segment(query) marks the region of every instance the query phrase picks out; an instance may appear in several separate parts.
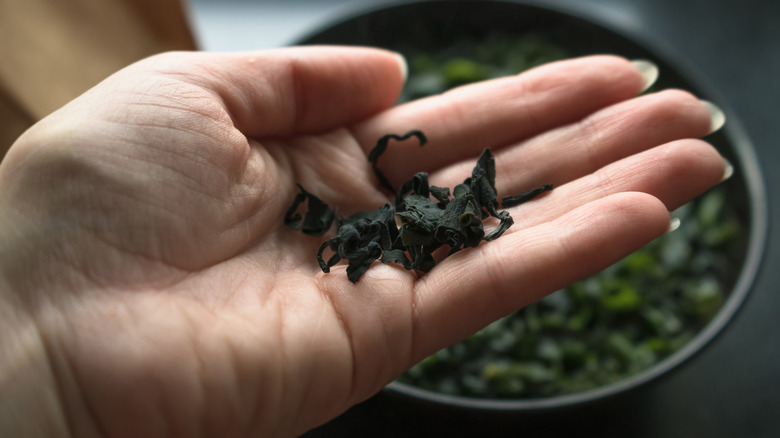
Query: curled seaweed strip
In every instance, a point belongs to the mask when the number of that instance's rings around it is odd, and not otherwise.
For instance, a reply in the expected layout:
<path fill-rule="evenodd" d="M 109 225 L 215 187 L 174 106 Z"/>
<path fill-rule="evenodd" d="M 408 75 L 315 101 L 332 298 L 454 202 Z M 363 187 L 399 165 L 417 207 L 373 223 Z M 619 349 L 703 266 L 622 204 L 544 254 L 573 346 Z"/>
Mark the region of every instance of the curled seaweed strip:
<path fill-rule="evenodd" d="M 427 137 L 419 130 L 412 130 L 403 135 L 389 134 L 381 137 L 377 142 L 374 148 L 368 153 L 368 160 L 371 164 L 372 168 L 378 179 L 381 186 L 394 194 L 395 190 L 392 185 L 378 166 L 378 159 L 386 150 L 390 140 L 403 141 L 408 139 L 413 136 L 418 138 L 420 147 L 427 143 Z"/>
<path fill-rule="evenodd" d="M 519 195 L 503 197 L 501 203 L 503 208 L 510 208 L 519 205 L 528 201 L 545 192 L 549 191 L 553 189 L 553 184 L 546 184 L 537 188 L 531 189 L 521 193 Z"/>

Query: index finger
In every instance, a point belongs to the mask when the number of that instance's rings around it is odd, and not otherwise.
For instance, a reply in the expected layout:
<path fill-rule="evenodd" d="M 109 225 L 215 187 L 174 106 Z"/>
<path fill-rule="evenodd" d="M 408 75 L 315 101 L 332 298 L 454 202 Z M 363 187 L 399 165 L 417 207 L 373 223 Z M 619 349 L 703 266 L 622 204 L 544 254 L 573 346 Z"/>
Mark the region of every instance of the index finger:
<path fill-rule="evenodd" d="M 413 141 L 390 146 L 381 159 L 383 172 L 394 185 L 398 185 L 420 171 L 432 172 L 446 165 L 477 155 L 485 148 L 497 149 L 580 119 L 606 106 L 632 98 L 641 92 L 647 83 L 641 71 L 628 60 L 614 56 L 593 56 L 548 64 L 515 76 L 497 79 L 458 88 L 443 94 L 397 106 L 353 127 L 353 133 L 366 152 L 373 148 L 378 138 L 390 133 L 401 134 L 413 129 L 423 130 L 429 142 L 422 149 Z"/>

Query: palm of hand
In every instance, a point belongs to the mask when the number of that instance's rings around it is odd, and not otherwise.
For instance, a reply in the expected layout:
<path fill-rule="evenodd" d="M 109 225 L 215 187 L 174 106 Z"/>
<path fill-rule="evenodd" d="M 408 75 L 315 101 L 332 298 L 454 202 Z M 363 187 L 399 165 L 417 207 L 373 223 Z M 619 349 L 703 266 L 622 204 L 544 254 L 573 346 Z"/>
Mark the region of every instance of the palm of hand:
<path fill-rule="evenodd" d="M 63 218 L 57 235 L 42 235 L 48 246 L 67 247 L 70 265 L 58 271 L 58 292 L 77 296 L 53 298 L 61 303 L 56 317 L 45 316 L 44 324 L 59 327 L 49 340 L 55 364 L 68 364 L 57 371 L 80 390 L 63 392 L 67 406 L 83 408 L 92 415 L 75 420 L 77 430 L 97 429 L 108 435 L 150 436 L 160 425 L 144 419 L 158 418 L 180 432 L 196 432 L 201 422 L 188 420 L 202 415 L 208 431 L 213 426 L 223 437 L 277 423 L 279 430 L 297 430 L 321 422 L 368 395 L 401 371 L 408 361 L 408 345 L 395 344 L 409 335 L 387 339 L 387 352 L 365 351 L 353 358 L 354 335 L 340 311 L 338 285 L 322 285 L 315 256 L 318 242 L 284 226 L 281 219 L 296 193 L 295 181 L 316 188 L 344 210 L 369 208 L 386 199 L 378 190 L 365 191 L 373 185 L 363 150 L 347 129 L 337 128 L 323 134 L 252 140 L 236 128 L 231 116 L 206 89 L 160 75 L 142 87 L 169 89 L 170 94 L 139 93 L 137 84 L 113 77 L 114 95 L 142 109 L 101 113 L 79 132 L 67 132 L 66 143 L 37 150 L 19 150 L 25 170 L 16 175 L 19 195 L 48 183 L 45 216 Z M 92 116 L 104 95 L 93 90 L 71 105 L 74 112 L 84 109 Z M 50 133 L 68 129 L 55 114 L 46 124 Z M 375 292 L 363 283 L 350 292 L 368 299 Z M 353 362 L 371 362 L 371 377 L 363 376 Z M 301 411 L 320 411 L 315 418 L 299 424 Z M 400 271 L 394 274 L 410 283 L 414 275 Z M 386 334 L 368 333 L 373 342 Z M 38 184 L 40 174 L 51 178 Z"/>
<path fill-rule="evenodd" d="M 717 153 L 689 179 L 699 181 L 682 195 L 645 175 L 632 184 L 615 182 L 604 193 L 561 204 L 560 199 L 540 204 L 535 214 L 519 221 L 501 249 L 492 244 L 452 258 L 418 282 L 417 274 L 389 265 L 375 266 L 354 286 L 342 272 L 320 275 L 314 255 L 321 241 L 287 229 L 281 220 L 296 192 L 297 181 L 346 214 L 383 205 L 387 198 L 376 187 L 365 154 L 379 135 L 416 128 L 413 110 L 395 110 L 364 118 L 391 104 L 401 79 L 391 70 L 389 92 L 369 99 L 351 113 L 325 122 L 298 117 L 295 123 L 262 124 L 288 126 L 273 132 L 246 121 L 247 114 L 274 119 L 274 115 L 253 107 L 223 88 L 209 89 L 167 75 L 157 76 L 140 89 L 120 75 L 111 82 L 128 111 L 108 111 L 57 147 L 18 152 L 13 161 L 48 174 L 51 181 L 68 182 L 49 193 L 40 216 L 61 218 L 50 246 L 68 263 L 50 276 L 57 279 L 54 311 L 41 311 L 39 317 L 65 406 L 76 430 L 97 430 L 108 436 L 149 436 L 164 428 L 183 435 L 218 430 L 220 437 L 266 431 L 296 433 L 323 422 L 376 391 L 417 360 L 511 310 L 609 262 L 658 234 L 665 226 L 665 208 L 650 196 L 589 202 L 621 191 L 646 190 L 672 207 L 717 181 Z M 640 210 L 648 217 L 645 235 L 631 225 L 609 228 L 624 241 L 594 261 L 554 280 L 544 278 L 562 262 L 582 259 L 586 247 L 606 241 L 605 230 L 584 233 L 576 224 L 611 205 L 601 218 L 620 213 L 641 223 Z M 445 186 L 462 178 L 465 164 L 434 162 L 434 155 L 423 156 L 421 166 L 438 170 L 431 175 Z M 686 126 L 643 148 L 684 137 L 702 135 L 701 113 L 678 123 Z M 574 182 L 589 170 L 545 164 L 535 171 L 537 176 L 563 174 L 556 183 Z M 513 273 L 496 260 L 526 243 L 539 254 L 518 255 L 513 262 L 531 264 Z M 73 115 L 101 105 L 99 89 L 86 95 L 69 109 Z M 19 171 L 18 193 L 44 186 L 35 173 Z M 543 241 L 572 223 L 578 239 L 562 237 Z M 514 294 L 512 286 L 521 277 L 528 286 L 527 295 Z M 704 146 L 675 153 L 702 159 Z M 57 114 L 47 122 L 50 133 L 62 128 Z M 594 187 L 587 181 L 572 185 L 572 194 Z M 601 157 L 590 164 L 598 167 L 623 157 Z M 503 182 L 511 194 L 528 181 Z M 475 289 L 492 288 L 488 296 L 474 297 Z M 417 169 L 399 169 L 392 177 L 399 178 Z M 505 138 L 493 138 L 497 145 L 512 144 Z M 298 84 L 292 92 L 314 89 Z M 476 152 L 460 147 L 462 157 Z M 422 103 L 417 111 L 434 112 Z M 482 266 L 464 270 L 468 263 Z"/>

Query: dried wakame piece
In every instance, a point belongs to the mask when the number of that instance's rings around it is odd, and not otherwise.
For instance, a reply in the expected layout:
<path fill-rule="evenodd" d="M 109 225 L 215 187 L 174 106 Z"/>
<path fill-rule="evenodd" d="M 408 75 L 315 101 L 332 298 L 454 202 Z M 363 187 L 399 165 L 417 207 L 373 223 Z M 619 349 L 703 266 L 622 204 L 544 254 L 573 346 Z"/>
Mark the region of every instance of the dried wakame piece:
<path fill-rule="evenodd" d="M 414 175 L 412 179 L 403 184 L 396 197 L 396 203 L 397 215 L 400 219 L 401 225 L 398 238 L 394 245 L 394 252 L 382 258 L 385 263 L 393 261 L 400 263 L 407 269 L 415 269 L 425 272 L 429 271 L 436 264 L 432 253 L 441 246 L 444 242 L 436 238 L 436 230 L 441 219 L 445 212 L 442 206 L 445 201 L 449 202 L 449 190 L 444 191 L 436 187 L 429 186 L 427 173 L 421 172 Z M 431 199 L 432 193 L 438 202 Z M 404 254 L 408 252 L 409 258 Z"/>
<path fill-rule="evenodd" d="M 392 245 L 398 234 L 395 224 L 395 210 L 392 204 L 387 203 L 383 208 L 361 212 L 340 221 L 336 236 L 324 243 L 319 249 L 317 255 L 318 262 L 322 271 L 327 273 L 333 265 L 344 259 L 348 260 L 347 274 L 350 281 L 356 282 L 375 260 L 379 259 L 384 251 L 392 249 Z M 325 248 L 330 248 L 335 254 L 325 263 L 321 255 Z"/>
<path fill-rule="evenodd" d="M 369 152 L 368 159 L 372 166 L 372 168 L 378 179 L 381 186 L 391 192 L 396 192 L 392 185 L 383 173 L 378 166 L 378 159 L 386 151 L 389 141 L 392 139 L 399 141 L 403 141 L 413 136 L 418 138 L 420 146 L 422 146 L 427 143 L 427 139 L 421 131 L 417 130 L 412 130 L 401 136 L 394 134 L 389 134 L 380 138 L 374 148 Z"/>
<path fill-rule="evenodd" d="M 308 192 L 300 184 L 296 184 L 301 191 L 295 198 L 293 203 L 286 213 L 284 219 L 285 224 L 294 229 L 300 229 L 303 233 L 314 236 L 320 236 L 326 232 L 331 226 L 336 214 L 336 210 L 331 208 L 324 202 L 316 196 Z M 308 209 L 304 217 L 297 211 L 299 206 L 306 201 Z"/>
<path fill-rule="evenodd" d="M 403 184 L 396 194 L 396 209 L 399 211 L 404 211 L 403 202 L 405 197 L 411 192 L 412 194 L 428 198 L 430 194 L 430 187 L 428 181 L 428 174 L 424 172 L 420 172 L 416 174 L 408 181 Z"/>
<path fill-rule="evenodd" d="M 472 194 L 480 206 L 485 209 L 486 214 L 483 214 L 483 219 L 490 215 L 498 218 L 497 207 L 498 209 L 497 192 L 495 186 L 495 161 L 492 152 L 488 149 L 484 149 L 475 166 L 472 171 L 472 176 L 464 181 L 464 185 L 468 186 Z"/>
<path fill-rule="evenodd" d="M 450 246 L 450 254 L 456 252 L 465 247 L 476 247 L 484 237 L 484 229 L 482 224 L 481 209 L 476 200 L 470 193 L 462 192 L 448 203 L 441 218 L 438 222 L 435 232 L 436 239 L 441 242 Z"/>
<path fill-rule="evenodd" d="M 439 206 L 442 208 L 446 208 L 446 206 L 449 202 L 450 198 L 450 189 L 446 187 L 429 186 L 430 193 L 435 199 L 439 201 Z"/>
<path fill-rule="evenodd" d="M 399 236 L 393 249 L 401 249 L 407 252 L 411 260 L 411 269 L 416 269 L 427 272 L 436 264 L 431 253 L 442 244 L 435 237 L 435 233 L 438 223 L 444 212 L 430 197 L 413 193 L 404 198 L 397 214 L 401 219 L 402 224 L 399 231 Z"/>
<path fill-rule="evenodd" d="M 516 206 L 528 201 L 545 192 L 553 189 L 553 184 L 546 184 L 536 188 L 532 189 L 515 196 L 508 196 L 503 198 L 501 203 L 503 208 L 508 208 Z"/>
<path fill-rule="evenodd" d="M 464 181 L 463 185 L 467 185 L 469 189 L 483 210 L 483 219 L 492 216 L 500 220 L 499 225 L 490 233 L 483 238 L 487 241 L 493 240 L 501 236 L 513 224 L 513 220 L 510 214 L 505 211 L 498 212 L 498 208 L 497 191 L 495 187 L 495 161 L 492 152 L 486 148 L 481 155 L 472 171 L 472 176 Z"/>
<path fill-rule="evenodd" d="M 514 221 L 510 214 L 506 211 L 500 211 L 496 216 L 499 220 L 499 225 L 492 231 L 487 235 L 484 238 L 485 241 L 491 241 L 499 237 L 507 230 L 513 225 Z"/>

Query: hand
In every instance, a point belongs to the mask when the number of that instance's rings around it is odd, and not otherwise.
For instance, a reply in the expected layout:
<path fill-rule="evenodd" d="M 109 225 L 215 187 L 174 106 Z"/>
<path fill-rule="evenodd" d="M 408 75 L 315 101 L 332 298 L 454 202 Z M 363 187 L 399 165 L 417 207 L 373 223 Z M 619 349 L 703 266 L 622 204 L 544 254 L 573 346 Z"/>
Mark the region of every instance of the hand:
<path fill-rule="evenodd" d="M 625 59 L 603 56 L 554 63 L 517 76 L 464 87 L 437 97 L 393 107 L 404 80 L 397 56 L 380 50 L 314 47 L 241 54 L 176 53 L 157 56 L 127 67 L 35 126 L 16 142 L 0 169 L 0 297 L 5 304 L 0 340 L 2 384 L 29 400 L 47 400 L 31 420 L 23 411 L 3 426 L 48 422 L 77 436 L 260 436 L 300 434 L 375 393 L 418 360 L 530 302 L 605 267 L 667 231 L 670 211 L 722 180 L 726 165 L 714 148 L 697 139 L 712 130 L 708 107 L 684 91 L 667 91 L 635 98 L 644 87 L 641 72 Z M 381 206 L 389 197 L 379 189 L 365 156 L 380 136 L 422 129 L 430 141 L 423 149 L 412 142 L 392 144 L 378 164 L 396 185 L 418 171 L 429 171 L 432 184 L 451 187 L 468 176 L 477 155 L 487 146 L 496 154 L 498 195 L 511 195 L 544 183 L 556 184 L 553 192 L 510 210 L 516 224 L 501 238 L 452 255 L 423 276 L 394 265 L 377 263 L 354 285 L 338 265 L 328 274 L 320 273 L 314 255 L 322 241 L 285 227 L 282 218 L 297 192 L 296 181 L 345 214 Z"/>

